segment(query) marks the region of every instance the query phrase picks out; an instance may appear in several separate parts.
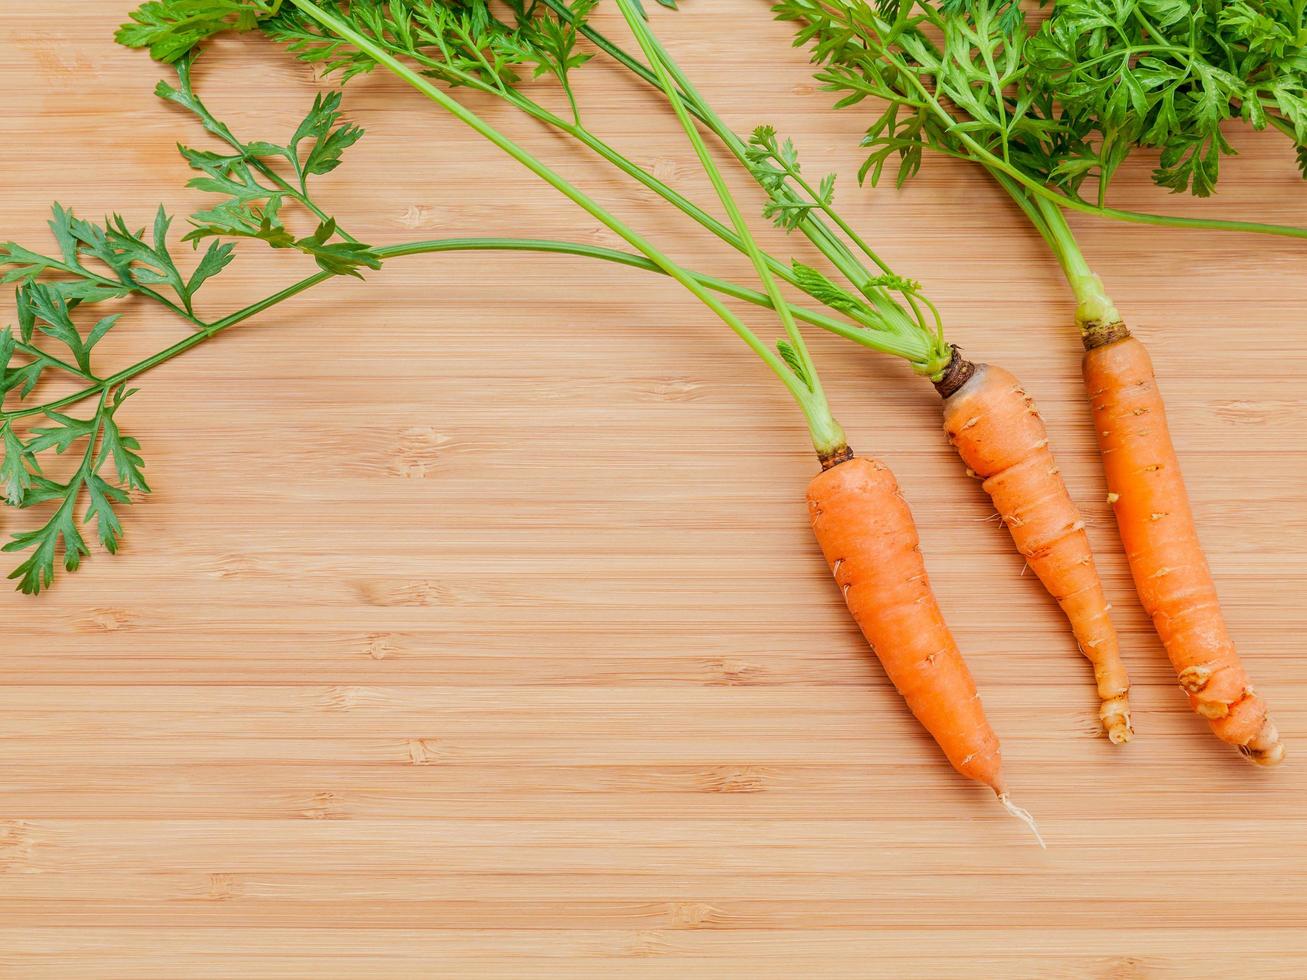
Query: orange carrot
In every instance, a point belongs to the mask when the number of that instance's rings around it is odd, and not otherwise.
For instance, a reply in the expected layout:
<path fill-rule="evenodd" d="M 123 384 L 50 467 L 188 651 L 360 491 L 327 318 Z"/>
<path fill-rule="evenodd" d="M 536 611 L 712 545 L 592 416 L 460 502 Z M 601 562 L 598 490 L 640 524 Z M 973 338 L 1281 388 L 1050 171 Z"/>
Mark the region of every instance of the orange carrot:
<path fill-rule="evenodd" d="M 875 459 L 851 458 L 827 468 L 810 482 L 807 497 L 812 528 L 852 615 L 913 714 L 933 736 L 957 771 L 992 788 L 1004 800 L 1005 794 L 998 739 L 986 719 L 975 684 L 935 600 L 927 576 L 912 515 L 889 468 Z"/>
<path fill-rule="evenodd" d="M 1049 439 L 1040 415 L 1018 380 L 1000 367 L 971 364 L 955 352 L 954 364 L 937 385 L 944 396 L 945 432 L 972 473 L 981 479 L 1020 553 L 1068 618 L 1081 651 L 1093 666 L 1100 703 L 1099 718 L 1112 743 L 1121 743 L 1130 739 L 1129 682 L 1105 595 L 1094 562 L 1083 519 L 1069 495 L 1049 447 Z"/>
<path fill-rule="evenodd" d="M 1111 331 L 1087 332 L 1084 371 L 1109 492 L 1137 592 L 1158 633 L 1194 709 L 1208 719 L 1216 735 L 1260 765 L 1274 765 L 1282 760 L 1285 751 L 1263 700 L 1253 690 L 1226 627 L 1208 566 L 1199 542 L 1178 460 L 1169 433 L 1164 406 L 1146 348 L 1118 322 Z"/>

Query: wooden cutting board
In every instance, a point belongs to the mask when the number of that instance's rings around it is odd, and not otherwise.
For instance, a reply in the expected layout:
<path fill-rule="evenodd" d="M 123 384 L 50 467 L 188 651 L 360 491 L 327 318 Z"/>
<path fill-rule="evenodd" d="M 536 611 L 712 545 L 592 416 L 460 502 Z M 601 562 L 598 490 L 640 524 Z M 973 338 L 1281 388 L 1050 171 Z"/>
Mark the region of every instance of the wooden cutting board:
<path fill-rule="evenodd" d="M 1043 408 L 1071 490 L 1087 512 L 1133 674 L 1138 738 L 1122 749 L 1097 738 L 1090 678 L 1062 622 L 944 441 L 934 393 L 899 365 L 825 336 L 812 337 L 834 405 L 856 446 L 890 462 L 914 506 L 933 579 L 1001 735 L 1014 795 L 1037 815 L 1051 846 L 1041 852 L 983 791 L 955 776 L 905 711 L 850 622 L 808 531 L 802 496 L 814 468 L 799 415 L 756 359 L 686 294 L 655 276 L 558 257 L 468 255 L 399 260 L 364 283 L 337 280 L 145 377 L 121 422 L 142 441 L 155 494 L 131 509 L 124 554 L 95 557 L 41 598 L 0 597 L 0 976 L 13 979 L 296 978 L 1300 977 L 1306 975 L 1307 517 L 1306 244 L 1073 222 L 1122 309 L 1154 352 L 1205 540 L 1233 630 L 1295 756 L 1280 772 L 1257 772 L 1211 738 L 1187 708 L 1131 590 L 1094 457 L 1067 294 L 1040 242 L 1001 196 L 966 166 L 934 159 L 903 193 L 855 187 L 863 112 L 831 112 L 788 36 L 754 0 L 717 0 L 654 16 L 657 29 L 733 126 L 770 122 L 796 139 L 810 172 L 840 171 L 840 204 L 901 272 L 924 280 L 968 353 L 1018 372 Z M 42 243 L 48 202 L 146 224 L 159 200 L 184 214 L 202 202 L 173 146 L 204 135 L 150 92 L 165 70 L 110 40 L 127 2 L 8 0 L 0 13 L 0 237 Z M 386 77 L 354 84 L 345 105 L 370 134 L 321 186 L 344 223 L 367 242 L 495 233 L 613 242 L 612 236 L 476 137 Z M 201 90 L 239 133 L 284 140 L 318 89 L 310 72 L 263 41 L 224 39 L 198 69 Z M 1307 196 L 1284 140 L 1239 132 L 1218 201 L 1163 196 L 1140 165 L 1120 181 L 1124 206 L 1307 223 Z M 590 125 L 700 202 L 712 200 L 690 150 L 656 98 L 616 70 L 596 62 L 579 88 Z M 492 105 L 483 108 L 687 264 L 747 282 L 748 266 L 576 150 Z M 292 281 L 303 266 L 249 250 L 206 301 L 213 316 Z M 124 365 L 185 335 L 185 326 L 130 303 L 105 358 Z M 776 253 L 811 259 L 810 250 L 768 229 Z M 28 519 L 4 510 L 5 536 Z"/>

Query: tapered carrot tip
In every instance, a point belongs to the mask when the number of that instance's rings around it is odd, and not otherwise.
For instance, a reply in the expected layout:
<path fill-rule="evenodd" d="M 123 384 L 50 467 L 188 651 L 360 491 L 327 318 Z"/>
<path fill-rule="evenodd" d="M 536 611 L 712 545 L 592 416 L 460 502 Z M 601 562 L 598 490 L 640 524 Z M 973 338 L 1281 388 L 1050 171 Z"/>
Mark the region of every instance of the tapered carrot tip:
<path fill-rule="evenodd" d="M 1042 849 L 1047 849 L 1047 846 L 1032 815 L 1025 809 L 1014 804 L 1007 793 L 999 793 L 996 798 L 1008 813 L 1025 824 L 1032 833 Z"/>
<path fill-rule="evenodd" d="M 1286 751 L 1280 738 L 1278 729 L 1268 716 L 1265 720 L 1261 730 L 1249 743 L 1240 747 L 1240 751 L 1254 764 L 1265 767 L 1273 767 L 1279 765 L 1284 759 Z"/>
<path fill-rule="evenodd" d="M 1252 763 L 1265 767 L 1272 767 L 1281 763 L 1286 753 L 1277 728 L 1269 716 L 1265 703 L 1246 683 L 1246 678 L 1240 684 L 1241 694 L 1232 701 L 1201 700 L 1208 692 L 1205 688 L 1197 694 L 1189 693 L 1199 712 L 1207 718 L 1214 732 L 1220 739 L 1234 745 Z M 1181 673 L 1183 678 L 1188 671 Z"/>
<path fill-rule="evenodd" d="M 1123 744 L 1132 738 L 1134 731 L 1131 723 L 1128 696 L 1120 695 L 1101 702 L 1099 715 L 1103 728 L 1112 744 Z"/>

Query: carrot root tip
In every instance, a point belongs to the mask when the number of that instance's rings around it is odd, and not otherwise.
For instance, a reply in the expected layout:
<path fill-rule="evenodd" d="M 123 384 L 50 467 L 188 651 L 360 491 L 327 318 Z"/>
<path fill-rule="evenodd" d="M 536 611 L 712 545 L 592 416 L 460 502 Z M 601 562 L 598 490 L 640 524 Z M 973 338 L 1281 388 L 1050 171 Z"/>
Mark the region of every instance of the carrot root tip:
<path fill-rule="evenodd" d="M 1134 733 L 1131 721 L 1128 698 L 1125 693 L 1102 702 L 1100 709 L 1100 720 L 1110 742 L 1114 744 L 1123 744 L 1129 741 Z"/>
<path fill-rule="evenodd" d="M 1268 717 L 1263 724 L 1261 731 L 1245 745 L 1239 747 L 1239 751 L 1250 761 L 1256 765 L 1269 768 L 1279 765 L 1284 759 L 1286 752 L 1275 723 Z"/>
<path fill-rule="evenodd" d="M 1285 750 L 1283 743 L 1278 743 L 1268 750 L 1256 750 L 1245 746 L 1240 748 L 1241 753 L 1251 762 L 1257 766 L 1269 768 L 1277 766 L 1284 760 Z"/>
<path fill-rule="evenodd" d="M 1047 846 L 1032 815 L 1025 809 L 1014 804 L 1006 793 L 1002 793 L 997 796 L 999 802 L 1009 814 L 1024 823 L 1033 834 L 1042 849 L 1046 850 Z"/>

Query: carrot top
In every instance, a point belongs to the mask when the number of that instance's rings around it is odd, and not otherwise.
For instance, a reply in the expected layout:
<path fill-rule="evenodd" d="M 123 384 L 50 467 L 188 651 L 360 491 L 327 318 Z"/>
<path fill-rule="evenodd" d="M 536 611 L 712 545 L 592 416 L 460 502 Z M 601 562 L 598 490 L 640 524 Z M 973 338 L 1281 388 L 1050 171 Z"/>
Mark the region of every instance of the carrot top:
<path fill-rule="evenodd" d="M 379 246 L 361 242 L 326 210 L 312 179 L 341 165 L 343 153 L 363 136 L 362 129 L 342 121 L 340 93 L 321 95 L 286 143 L 244 139 L 213 114 L 193 86 L 190 57 L 178 61 L 176 81 L 158 85 L 158 96 L 188 111 L 216 141 L 215 148 L 180 147 L 181 155 L 197 175 L 190 185 L 220 199 L 189 214 L 190 231 L 178 236 L 174 217 L 160 207 L 148 229 L 134 227 L 117 214 L 97 224 L 55 204 L 50 222 L 55 247 L 50 249 L 0 242 L 0 281 L 15 284 L 18 326 L 0 330 L 0 503 L 19 511 L 53 503 L 53 512 L 14 536 L 3 550 L 22 556 L 12 576 L 22 591 L 37 594 L 50 586 L 60 568 L 74 572 L 91 552 L 90 540 L 112 554 L 121 546 L 124 507 L 150 492 L 141 445 L 131 434 L 127 401 L 139 376 L 321 283 L 344 275 L 358 278 L 398 257 L 459 251 L 512 250 L 573 255 L 666 274 L 667 270 L 649 257 L 583 243 L 510 238 L 456 238 Z M 242 308 L 214 318 L 203 310 L 206 283 L 227 270 L 238 249 L 256 244 L 301 254 L 315 271 Z M 128 296 L 165 309 L 185 324 L 188 332 L 177 341 L 118 371 L 100 370 L 98 344 L 118 325 L 122 312 L 103 312 Z M 761 308 L 775 309 L 774 296 L 715 277 L 679 270 L 703 295 L 738 298 Z M 800 378 L 801 363 L 792 366 L 764 347 L 779 373 L 811 399 L 813 418 L 829 427 L 822 436 L 834 451 L 842 444 L 842 434 Z M 783 303 L 788 322 L 803 321 L 837 331 L 861 329 L 828 313 Z M 71 475 L 59 481 L 48 476 L 42 461 L 61 453 L 79 460 Z M 295 208 L 317 220 L 316 232 L 300 238 L 286 226 Z M 45 395 L 46 382 L 57 374 L 74 383 L 72 392 Z M 187 260 L 184 243 L 194 244 L 198 260 Z M 283 177 L 275 162 L 288 166 L 293 176 Z"/>

